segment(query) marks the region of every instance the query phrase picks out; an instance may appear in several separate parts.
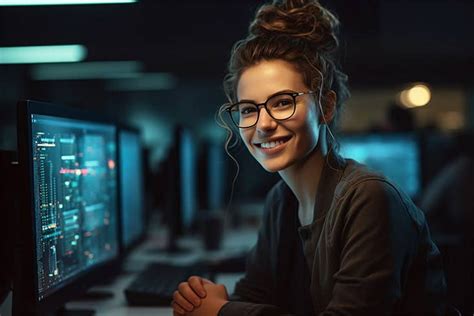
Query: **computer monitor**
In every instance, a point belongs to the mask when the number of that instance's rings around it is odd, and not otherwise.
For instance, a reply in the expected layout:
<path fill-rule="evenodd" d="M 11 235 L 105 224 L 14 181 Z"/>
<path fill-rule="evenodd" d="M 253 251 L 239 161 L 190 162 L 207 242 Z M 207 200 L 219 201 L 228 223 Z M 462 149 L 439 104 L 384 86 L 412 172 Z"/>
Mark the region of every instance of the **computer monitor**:
<path fill-rule="evenodd" d="M 222 209 L 226 206 L 228 193 L 227 169 L 232 166 L 229 165 L 229 160 L 226 155 L 223 143 L 214 141 L 203 141 L 199 146 L 198 173 L 198 202 L 200 210 L 209 211 L 213 211 Z"/>
<path fill-rule="evenodd" d="M 144 174 L 141 139 L 139 130 L 129 127 L 121 126 L 118 131 L 119 159 L 120 204 L 121 230 L 121 249 L 123 254 L 125 254 L 144 238 L 145 228 Z"/>
<path fill-rule="evenodd" d="M 382 173 L 397 184 L 403 190 L 412 197 L 416 196 L 420 193 L 421 183 L 421 171 L 420 148 L 417 135 L 413 134 L 397 133 L 381 133 L 379 134 L 365 134 L 343 135 L 340 139 L 340 153 L 345 158 L 350 158 L 364 164 L 373 169 Z"/>
<path fill-rule="evenodd" d="M 65 302 L 81 294 L 94 283 L 104 278 L 116 266 L 119 252 L 118 233 L 116 128 L 114 124 L 98 118 L 90 112 L 84 112 L 46 103 L 33 101 L 21 101 L 18 105 L 18 138 L 20 177 L 22 184 L 20 200 L 18 235 L 18 263 L 16 270 L 13 309 L 14 315 L 44 314 L 61 308 Z"/>
<path fill-rule="evenodd" d="M 165 220 L 169 231 L 167 251 L 174 252 L 180 250 L 176 243 L 178 237 L 190 232 L 195 222 L 198 207 L 197 176 L 197 150 L 194 137 L 190 129 L 183 127 L 176 127 L 174 134 L 174 142 L 163 165 L 164 170 L 163 179 L 159 179 L 167 184 L 163 186 L 166 192 L 164 205 L 165 211 Z"/>
<path fill-rule="evenodd" d="M 181 128 L 178 132 L 177 138 L 179 154 L 179 182 L 181 221 L 182 229 L 185 230 L 191 227 L 195 218 L 197 207 L 197 187 L 196 189 L 197 181 L 197 157 L 195 140 L 190 129 Z"/>

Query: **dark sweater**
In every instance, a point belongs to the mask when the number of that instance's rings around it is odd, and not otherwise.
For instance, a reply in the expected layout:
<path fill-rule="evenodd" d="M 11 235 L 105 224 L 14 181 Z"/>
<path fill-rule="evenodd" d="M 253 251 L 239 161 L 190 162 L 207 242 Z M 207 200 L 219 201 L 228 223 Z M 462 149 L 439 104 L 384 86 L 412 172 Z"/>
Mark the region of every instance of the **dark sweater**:
<path fill-rule="evenodd" d="M 306 260 L 311 274 L 310 289 L 315 315 L 323 316 L 338 315 L 445 315 L 445 281 L 439 251 L 431 239 L 423 214 L 404 193 L 382 176 L 353 161 L 331 156 L 330 160 L 324 167 L 318 189 L 313 223 L 299 228 Z M 287 185 L 281 180 L 267 195 L 262 226 L 260 230 L 257 243 L 248 257 L 246 274 L 237 284 L 230 302 L 224 305 L 219 312 L 219 316 L 282 315 L 287 313 L 282 305 L 288 304 L 287 283 L 283 281 L 291 259 L 287 255 L 288 240 L 281 237 L 288 235 L 288 223 L 294 215 L 296 198 Z"/>
<path fill-rule="evenodd" d="M 287 253 L 284 255 L 290 258 L 287 272 L 280 275 L 281 282 L 286 282 L 286 286 L 284 287 L 287 291 L 281 295 L 280 306 L 289 313 L 299 316 L 305 316 L 314 315 L 314 309 L 312 303 L 312 297 L 310 291 L 310 283 L 311 277 L 304 253 L 303 243 L 299 235 L 299 230 L 301 226 L 298 216 L 297 205 L 295 207 L 292 220 L 288 222 L 288 225 L 291 229 L 288 236 L 282 236 L 282 238 L 287 239 L 290 245 L 287 248 Z"/>

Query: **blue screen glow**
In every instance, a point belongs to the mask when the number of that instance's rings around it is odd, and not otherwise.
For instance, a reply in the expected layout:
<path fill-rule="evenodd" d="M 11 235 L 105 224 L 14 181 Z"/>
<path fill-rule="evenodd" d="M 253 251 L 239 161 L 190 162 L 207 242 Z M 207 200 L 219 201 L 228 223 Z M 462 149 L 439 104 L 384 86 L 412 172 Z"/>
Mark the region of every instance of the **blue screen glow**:
<path fill-rule="evenodd" d="M 139 134 L 126 131 L 120 131 L 119 137 L 120 145 L 120 166 L 121 198 L 122 220 L 122 241 L 125 247 L 129 246 L 140 237 L 143 232 L 144 226 L 144 192 L 143 179 L 142 156 Z"/>
<path fill-rule="evenodd" d="M 340 152 L 343 157 L 353 159 L 368 166 L 373 169 L 382 173 L 394 182 L 412 197 L 419 193 L 420 187 L 420 156 L 418 144 L 416 138 L 412 135 L 372 135 L 359 135 L 342 137 L 340 141 Z"/>

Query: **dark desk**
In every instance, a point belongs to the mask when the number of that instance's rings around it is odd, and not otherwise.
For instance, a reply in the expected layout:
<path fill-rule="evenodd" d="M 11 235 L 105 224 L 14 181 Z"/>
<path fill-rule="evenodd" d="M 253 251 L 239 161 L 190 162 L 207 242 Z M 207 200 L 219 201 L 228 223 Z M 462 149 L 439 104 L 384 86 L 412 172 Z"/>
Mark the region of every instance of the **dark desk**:
<path fill-rule="evenodd" d="M 165 253 L 161 253 L 152 250 L 157 248 L 163 240 L 162 235 L 153 235 L 144 243 L 129 255 L 124 266 L 125 273 L 116 277 L 112 283 L 108 285 L 94 287 L 92 290 L 105 290 L 114 293 L 113 298 L 97 301 L 83 301 L 71 302 L 66 305 L 68 309 L 95 309 L 98 316 L 124 316 L 128 315 L 153 316 L 173 315 L 171 307 L 134 307 L 128 306 L 123 292 L 126 287 L 147 264 L 151 262 L 164 262 L 180 264 L 192 263 L 203 258 L 220 257 L 224 257 L 247 250 L 256 242 L 257 234 L 256 229 L 245 229 L 237 231 L 226 231 L 220 251 L 204 251 L 200 238 L 192 237 L 184 238 L 179 241 L 179 245 L 193 250 L 188 253 L 177 255 L 172 255 Z M 243 275 L 239 273 L 237 274 L 219 274 L 215 277 L 217 282 L 225 285 L 229 293 L 233 293 L 235 282 Z M 0 316 L 11 316 L 11 292 L 10 295 L 0 306 Z"/>
<path fill-rule="evenodd" d="M 137 273 L 142 270 L 145 265 L 151 262 L 164 262 L 180 264 L 190 263 L 205 258 L 216 257 L 226 257 L 249 249 L 256 242 L 257 234 L 255 229 L 248 229 L 246 230 L 232 231 L 226 232 L 220 251 L 205 251 L 199 238 L 191 237 L 185 238 L 179 241 L 179 245 L 193 250 L 187 254 L 173 255 L 153 251 L 159 243 L 160 238 L 152 237 L 129 256 L 125 265 L 126 273 L 117 277 L 112 284 L 106 286 L 94 287 L 95 290 L 107 290 L 114 293 L 114 297 L 110 299 L 101 301 L 91 301 L 71 302 L 67 304 L 67 308 L 94 308 L 99 316 L 122 316 L 129 315 L 152 316 L 172 315 L 172 309 L 169 307 L 134 307 L 128 306 L 122 290 L 135 278 Z M 217 283 L 225 284 L 229 293 L 233 293 L 235 282 L 243 275 L 239 273 L 237 274 L 218 274 L 216 279 Z"/>

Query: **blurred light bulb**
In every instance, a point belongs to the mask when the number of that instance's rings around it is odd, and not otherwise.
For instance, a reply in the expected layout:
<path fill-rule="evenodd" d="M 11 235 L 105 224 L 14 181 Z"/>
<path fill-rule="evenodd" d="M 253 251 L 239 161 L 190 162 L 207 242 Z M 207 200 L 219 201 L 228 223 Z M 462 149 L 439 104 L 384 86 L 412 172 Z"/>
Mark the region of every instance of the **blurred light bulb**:
<path fill-rule="evenodd" d="M 416 84 L 410 88 L 402 91 L 399 95 L 399 99 L 401 104 L 408 108 L 420 107 L 428 104 L 431 99 L 431 92 L 429 88 L 424 84 Z"/>
<path fill-rule="evenodd" d="M 408 90 L 408 96 L 407 94 L 410 103 L 415 107 L 426 106 L 424 105 L 428 104 L 431 99 L 431 92 L 429 88 L 425 85 L 421 84 L 418 84 Z"/>
<path fill-rule="evenodd" d="M 408 90 L 403 90 L 403 91 L 399 93 L 400 103 L 406 107 L 411 107 L 409 102 L 408 95 Z"/>

